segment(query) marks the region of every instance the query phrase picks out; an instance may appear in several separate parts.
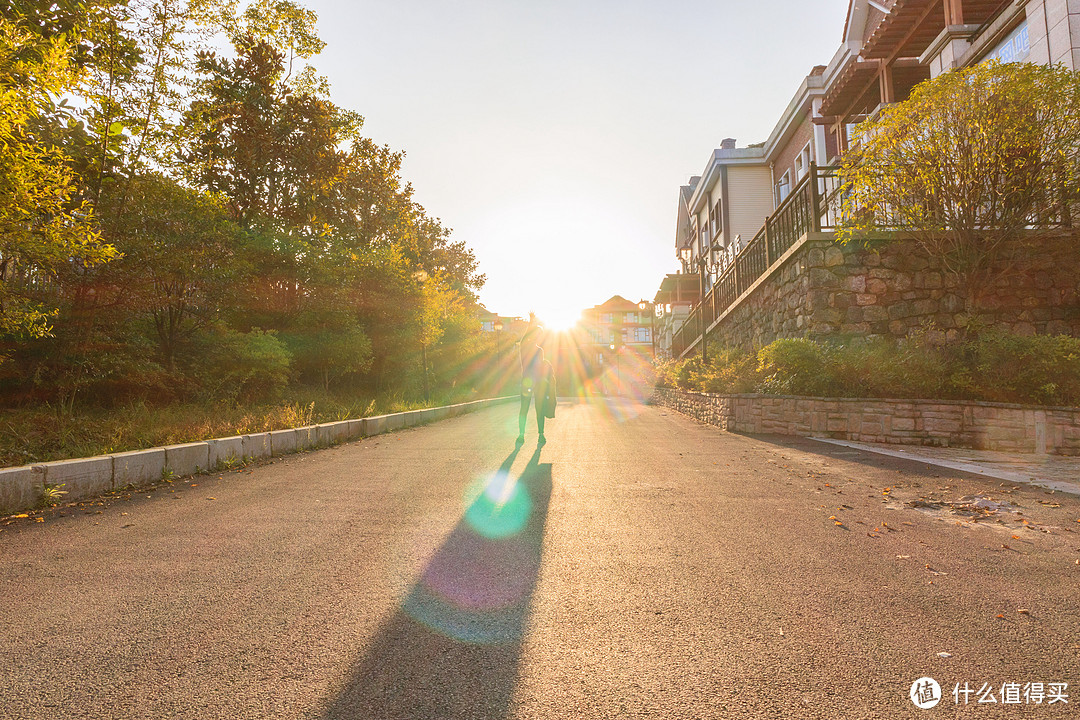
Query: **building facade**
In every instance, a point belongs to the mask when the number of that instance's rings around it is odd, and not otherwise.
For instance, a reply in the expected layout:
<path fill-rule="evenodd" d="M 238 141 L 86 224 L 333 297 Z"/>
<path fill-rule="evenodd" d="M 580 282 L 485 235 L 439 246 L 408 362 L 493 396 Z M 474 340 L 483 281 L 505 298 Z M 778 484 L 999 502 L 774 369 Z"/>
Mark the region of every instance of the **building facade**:
<path fill-rule="evenodd" d="M 884 105 L 905 100 L 917 84 L 948 71 L 990 60 L 1059 64 L 1080 71 L 1080 0 L 850 0 L 841 44 L 828 64 L 815 66 L 806 76 L 765 142 L 740 149 L 729 139 L 711 154 L 704 172 L 680 188 L 674 251 L 682 263 L 682 274 L 697 275 L 704 292 L 681 328 L 665 333 L 661 345 L 680 355 L 692 345 L 690 328 L 717 322 L 727 306 L 760 279 L 800 235 L 833 227 L 836 218 L 828 196 L 836 190 L 836 180 L 827 169 L 848 150 L 856 124 L 875 115 Z"/>
<path fill-rule="evenodd" d="M 652 306 L 647 304 L 644 310 L 637 304 L 617 295 L 603 303 L 583 311 L 579 325 L 579 344 L 589 363 L 593 365 L 603 365 L 608 362 L 613 353 L 628 353 L 651 357 L 653 353 L 653 333 L 655 322 L 652 316 Z"/>

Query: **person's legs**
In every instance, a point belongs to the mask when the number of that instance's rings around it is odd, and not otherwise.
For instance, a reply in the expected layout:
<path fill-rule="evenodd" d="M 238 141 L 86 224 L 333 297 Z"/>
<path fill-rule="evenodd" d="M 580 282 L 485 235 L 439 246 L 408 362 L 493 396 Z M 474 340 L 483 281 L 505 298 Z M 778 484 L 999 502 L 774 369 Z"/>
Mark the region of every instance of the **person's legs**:
<path fill-rule="evenodd" d="M 545 441 L 544 431 L 546 418 L 544 411 L 544 407 L 546 396 L 546 384 L 538 384 L 535 393 L 534 401 L 538 430 L 540 441 Z"/>
<path fill-rule="evenodd" d="M 519 419 L 519 431 L 518 440 L 523 441 L 524 437 L 529 405 L 531 398 L 530 394 L 522 393 L 520 398 Z"/>

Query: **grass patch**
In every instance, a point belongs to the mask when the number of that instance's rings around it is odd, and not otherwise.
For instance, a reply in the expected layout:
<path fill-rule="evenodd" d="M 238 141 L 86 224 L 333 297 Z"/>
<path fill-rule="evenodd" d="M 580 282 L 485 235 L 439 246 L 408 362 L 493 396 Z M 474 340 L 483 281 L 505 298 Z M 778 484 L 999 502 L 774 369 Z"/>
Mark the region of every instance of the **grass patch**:
<path fill-rule="evenodd" d="M 292 389 L 283 402 L 258 405 L 187 403 L 157 406 L 140 402 L 108 408 L 77 408 L 68 412 L 54 406 L 0 409 L 0 466 L 13 466 L 31 463 L 91 456 L 245 434 L 290 428 L 451 403 L 476 398 L 458 397 L 444 393 L 433 396 L 430 404 L 398 394 L 375 397 L 327 392 L 320 389 Z"/>

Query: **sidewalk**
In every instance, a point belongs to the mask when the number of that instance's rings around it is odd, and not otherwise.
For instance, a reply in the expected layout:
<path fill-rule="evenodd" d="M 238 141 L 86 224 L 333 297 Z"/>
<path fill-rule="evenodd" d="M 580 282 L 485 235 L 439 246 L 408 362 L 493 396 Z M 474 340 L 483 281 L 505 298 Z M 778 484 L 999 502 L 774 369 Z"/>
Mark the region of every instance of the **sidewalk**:
<path fill-rule="evenodd" d="M 1080 495 L 1080 457 L 995 452 L 969 449 L 854 442 L 821 438 L 812 438 L 817 441 L 925 463 L 945 468 L 978 474 L 1012 482 L 1023 482 L 1059 491 Z"/>

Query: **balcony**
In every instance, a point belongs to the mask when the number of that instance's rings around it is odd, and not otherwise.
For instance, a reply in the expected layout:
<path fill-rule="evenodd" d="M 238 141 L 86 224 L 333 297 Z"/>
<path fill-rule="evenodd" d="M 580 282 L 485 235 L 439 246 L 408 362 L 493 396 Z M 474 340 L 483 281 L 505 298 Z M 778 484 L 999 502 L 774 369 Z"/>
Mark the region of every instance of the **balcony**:
<path fill-rule="evenodd" d="M 755 236 L 719 274 L 702 302 L 694 308 L 684 323 L 674 334 L 671 348 L 673 357 L 684 357 L 700 340 L 703 328 L 708 328 L 763 276 L 808 232 L 830 231 L 836 229 L 841 213 L 841 183 L 835 167 L 821 167 L 811 164 L 809 172 L 768 218 Z"/>

